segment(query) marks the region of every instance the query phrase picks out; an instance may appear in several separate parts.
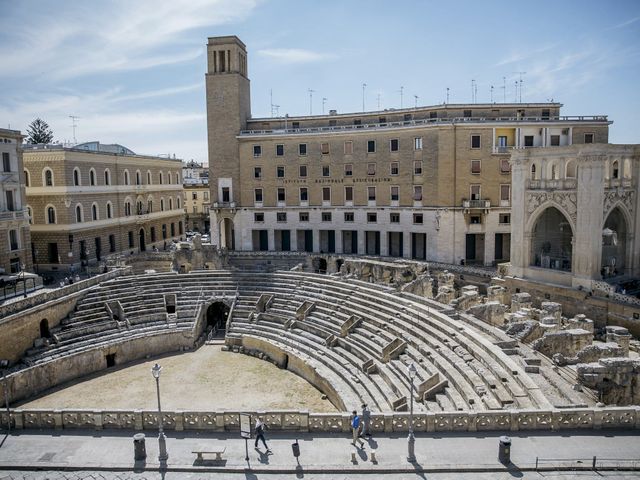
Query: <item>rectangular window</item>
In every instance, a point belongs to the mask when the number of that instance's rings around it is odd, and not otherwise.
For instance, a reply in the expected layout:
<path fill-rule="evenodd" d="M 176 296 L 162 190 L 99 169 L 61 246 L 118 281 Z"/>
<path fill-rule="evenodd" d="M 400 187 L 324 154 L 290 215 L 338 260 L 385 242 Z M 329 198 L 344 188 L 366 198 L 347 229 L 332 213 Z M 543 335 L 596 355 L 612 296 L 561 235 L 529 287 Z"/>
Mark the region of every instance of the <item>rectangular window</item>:
<path fill-rule="evenodd" d="M 404 118 L 403 116 L 405 122 L 410 121 L 411 121 L 413 117 L 412 114 L 404 114 Z"/>
<path fill-rule="evenodd" d="M 109 249 L 110 253 L 114 253 L 116 250 L 116 245 L 115 236 L 114 234 L 110 234 L 109 237 Z"/>
<path fill-rule="evenodd" d="M 264 222 L 264 213 L 260 212 L 255 212 L 254 215 L 254 222 L 256 223 L 260 223 Z"/>
<path fill-rule="evenodd" d="M 353 154 L 353 142 L 351 141 L 345 141 L 344 144 L 344 153 L 345 155 L 349 155 Z"/>
<path fill-rule="evenodd" d="M 472 110 L 463 110 L 463 117 L 466 118 L 471 118 L 472 116 Z"/>
<path fill-rule="evenodd" d="M 347 176 L 352 176 L 353 172 L 353 165 L 351 164 L 345 164 L 344 169 L 344 175 Z"/>
<path fill-rule="evenodd" d="M 305 165 L 300 165 L 299 168 L 299 176 L 302 178 L 307 177 L 307 166 Z"/>
<path fill-rule="evenodd" d="M 560 144 L 560 135 L 551 135 L 550 138 L 550 145 L 553 146 L 559 146 Z"/>
<path fill-rule="evenodd" d="M 367 223 L 377 223 L 377 213 L 374 213 L 371 212 L 367 213 Z"/>
<path fill-rule="evenodd" d="M 481 172 L 481 161 L 479 160 L 472 160 L 471 163 L 471 173 L 474 174 L 480 174 Z"/>
<path fill-rule="evenodd" d="M 354 212 L 344 212 L 344 222 L 349 223 L 354 222 Z"/>
<path fill-rule="evenodd" d="M 480 200 L 481 190 L 481 186 L 479 185 L 470 185 L 470 192 L 471 200 Z"/>
<path fill-rule="evenodd" d="M 354 119 L 353 124 L 356 125 L 361 125 L 362 123 L 361 119 Z"/>
<path fill-rule="evenodd" d="M 322 155 L 329 155 L 330 153 L 330 147 L 328 142 L 325 142 L 321 143 L 321 151 Z"/>
<path fill-rule="evenodd" d="M 391 186 L 391 201 L 399 201 L 399 187 L 397 186 Z"/>
<path fill-rule="evenodd" d="M 10 160 L 10 156 L 8 152 L 4 152 L 2 153 L 3 171 L 5 172 L 9 172 L 11 171 Z"/>
<path fill-rule="evenodd" d="M 261 188 L 259 189 L 255 189 L 254 192 L 254 196 L 255 202 L 262 202 L 263 200 L 263 192 Z"/>
<path fill-rule="evenodd" d="M 309 213 L 307 212 L 299 212 L 299 221 L 302 222 L 308 222 L 309 220 Z"/>
<path fill-rule="evenodd" d="M 471 148 L 476 149 L 477 149 L 481 148 L 481 144 L 480 135 L 471 135 Z"/>
<path fill-rule="evenodd" d="M 510 171 L 510 164 L 508 159 L 501 159 L 500 162 L 500 172 L 504 174 L 509 173 Z"/>
<path fill-rule="evenodd" d="M 331 188 L 329 187 L 323 187 L 322 192 L 322 197 L 323 201 L 327 202 L 331 200 Z"/>
<path fill-rule="evenodd" d="M 470 223 L 473 224 L 480 224 L 482 223 L 481 218 L 480 216 L 471 216 L 470 219 Z"/>
<path fill-rule="evenodd" d="M 429 118 L 432 119 L 437 119 L 438 117 L 437 112 L 430 112 Z"/>
<path fill-rule="evenodd" d="M 253 156 L 256 157 L 261 157 L 262 151 L 261 145 L 254 145 L 253 148 Z"/>
<path fill-rule="evenodd" d="M 413 216 L 413 223 L 416 224 L 423 224 L 423 214 L 419 213 L 414 213 Z"/>
<path fill-rule="evenodd" d="M 400 214 L 398 213 L 390 213 L 390 223 L 400 223 Z"/>
<path fill-rule="evenodd" d="M 300 123 L 298 121 L 294 121 L 293 123 L 292 121 L 292 128 L 295 129 L 299 129 L 300 127 Z"/>
<path fill-rule="evenodd" d="M 378 123 L 382 126 L 385 126 L 386 124 L 386 117 L 379 117 Z"/>
<path fill-rule="evenodd" d="M 329 165 L 326 165 L 322 166 L 322 176 L 325 177 L 329 177 L 330 175 L 330 167 Z"/>
<path fill-rule="evenodd" d="M 415 161 L 414 164 L 414 175 L 422 175 L 423 171 L 423 162 L 421 161 Z"/>
<path fill-rule="evenodd" d="M 369 140 L 367 143 L 367 153 L 375 153 L 376 149 L 376 144 L 375 140 Z"/>
<path fill-rule="evenodd" d="M 192 200 L 197 200 L 197 192 L 192 192 Z"/>
<path fill-rule="evenodd" d="M 502 224 L 510 224 L 510 214 L 500 214 L 499 217 L 499 223 Z"/>
<path fill-rule="evenodd" d="M 286 222 L 287 220 L 287 216 L 286 212 L 277 212 L 277 222 Z"/>
<path fill-rule="evenodd" d="M 11 251 L 18 250 L 19 246 L 17 230 L 13 229 L 9 231 L 9 237 L 10 249 Z"/>
<path fill-rule="evenodd" d="M 305 202 L 308 201 L 308 188 L 306 187 L 301 187 L 300 190 L 300 200 L 301 202 Z"/>
<path fill-rule="evenodd" d="M 399 149 L 399 140 L 397 139 L 391 139 L 390 142 L 390 151 L 393 152 L 398 151 Z"/>
<path fill-rule="evenodd" d="M 321 218 L 322 222 L 331 222 L 332 220 L 332 216 L 331 212 L 322 212 Z"/>
<path fill-rule="evenodd" d="M 345 201 L 350 202 L 354 201 L 353 200 L 353 187 L 351 186 L 345 186 Z"/>
<path fill-rule="evenodd" d="M 390 165 L 390 175 L 398 175 L 399 173 L 399 163 L 397 162 L 392 162 Z"/>
<path fill-rule="evenodd" d="M 277 144 L 276 147 L 276 156 L 284 156 L 284 145 L 282 144 Z"/>
<path fill-rule="evenodd" d="M 542 109 L 542 110 L 541 118 L 544 120 L 548 120 L 550 117 L 550 109 Z"/>
<path fill-rule="evenodd" d="M 329 120 L 329 125 L 330 127 L 335 126 L 337 125 L 337 121 L 333 119 Z"/>
<path fill-rule="evenodd" d="M 376 171 L 376 164 L 374 163 L 369 163 L 367 166 L 367 175 L 371 175 L 369 176 L 375 175 Z"/>
<path fill-rule="evenodd" d="M 586 144 L 590 144 L 594 143 L 594 134 L 592 133 L 585 133 L 584 136 L 584 143 Z"/>
<path fill-rule="evenodd" d="M 129 248 L 133 248 L 134 246 L 134 235 L 132 231 L 129 231 L 128 234 L 128 244 Z"/>
<path fill-rule="evenodd" d="M 367 187 L 368 193 L 368 200 L 371 201 L 375 201 L 376 199 L 376 187 Z"/>
<path fill-rule="evenodd" d="M 193 213 L 196 214 L 198 213 L 198 207 L 194 205 L 193 208 Z"/>
<path fill-rule="evenodd" d="M 422 137 L 415 137 L 414 140 L 414 150 L 421 150 L 422 148 Z"/>
<path fill-rule="evenodd" d="M 414 201 L 421 201 L 422 199 L 422 186 L 418 185 L 414 185 L 413 190 L 413 197 Z"/>
<path fill-rule="evenodd" d="M 510 185 L 506 184 L 502 184 L 504 185 L 500 185 L 500 200 L 503 201 L 507 201 L 507 203 L 510 199 Z"/>
<path fill-rule="evenodd" d="M 527 147 L 533 147 L 534 145 L 534 137 L 529 135 L 528 135 L 524 137 L 524 146 Z"/>
<path fill-rule="evenodd" d="M 225 202 L 230 202 L 230 191 L 229 187 L 223 187 L 222 190 L 222 201 Z"/>
<path fill-rule="evenodd" d="M 303 144 L 305 143 L 298 145 L 299 156 L 306 156 L 307 154 L 307 144 Z"/>
<path fill-rule="evenodd" d="M 277 189 L 277 201 L 280 202 L 284 202 L 285 200 L 285 188 L 280 187 L 280 188 Z"/>
<path fill-rule="evenodd" d="M 277 178 L 284 178 L 285 176 L 285 167 L 283 166 L 277 166 Z"/>

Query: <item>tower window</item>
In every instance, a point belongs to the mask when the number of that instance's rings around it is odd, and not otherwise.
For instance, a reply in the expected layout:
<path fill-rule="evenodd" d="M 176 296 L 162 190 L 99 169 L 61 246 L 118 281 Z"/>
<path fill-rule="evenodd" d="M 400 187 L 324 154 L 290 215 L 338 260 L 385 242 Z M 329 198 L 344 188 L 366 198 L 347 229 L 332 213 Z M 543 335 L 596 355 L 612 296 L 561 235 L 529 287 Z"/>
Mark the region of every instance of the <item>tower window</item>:
<path fill-rule="evenodd" d="M 253 148 L 253 156 L 256 157 L 261 157 L 262 153 L 262 149 L 261 145 L 254 145 Z"/>

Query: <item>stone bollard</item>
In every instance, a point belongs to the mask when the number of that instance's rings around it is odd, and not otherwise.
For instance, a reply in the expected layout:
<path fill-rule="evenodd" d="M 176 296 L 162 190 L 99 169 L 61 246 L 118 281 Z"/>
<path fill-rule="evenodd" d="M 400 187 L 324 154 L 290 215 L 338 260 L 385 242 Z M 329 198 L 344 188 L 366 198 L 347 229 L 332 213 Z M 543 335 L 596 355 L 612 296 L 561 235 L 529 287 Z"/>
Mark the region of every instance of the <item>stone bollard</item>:
<path fill-rule="evenodd" d="M 146 456 L 145 435 L 140 433 L 134 435 L 133 439 L 134 443 L 134 457 L 135 461 L 145 460 Z"/>
<path fill-rule="evenodd" d="M 498 458 L 501 463 L 506 465 L 510 463 L 510 453 L 511 441 L 510 437 L 506 436 L 501 436 L 499 439 L 499 453 Z"/>

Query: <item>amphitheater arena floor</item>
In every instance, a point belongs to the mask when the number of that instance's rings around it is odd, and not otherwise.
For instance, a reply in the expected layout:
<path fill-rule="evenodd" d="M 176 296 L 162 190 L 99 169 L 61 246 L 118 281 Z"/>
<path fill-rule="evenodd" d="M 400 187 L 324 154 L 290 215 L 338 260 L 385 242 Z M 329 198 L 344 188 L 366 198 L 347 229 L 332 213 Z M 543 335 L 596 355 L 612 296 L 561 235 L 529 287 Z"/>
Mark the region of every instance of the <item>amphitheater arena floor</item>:
<path fill-rule="evenodd" d="M 20 408 L 65 409 L 157 409 L 156 387 L 150 368 L 157 362 L 163 367 L 160 381 L 162 410 L 193 410 L 202 411 L 243 410 L 303 409 L 315 412 L 336 412 L 336 408 L 327 400 L 322 398 L 321 392 L 303 379 L 268 362 L 246 355 L 221 351 L 221 345 L 205 345 L 195 351 L 168 355 L 82 378 L 35 399 L 21 404 Z"/>

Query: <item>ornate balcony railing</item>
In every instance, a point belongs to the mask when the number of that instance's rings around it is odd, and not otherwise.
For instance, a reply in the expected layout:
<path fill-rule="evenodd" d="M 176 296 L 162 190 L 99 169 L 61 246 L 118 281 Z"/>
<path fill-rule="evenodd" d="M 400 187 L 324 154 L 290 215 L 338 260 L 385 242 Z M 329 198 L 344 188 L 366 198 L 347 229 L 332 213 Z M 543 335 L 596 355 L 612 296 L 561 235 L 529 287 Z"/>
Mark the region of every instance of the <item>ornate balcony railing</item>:
<path fill-rule="evenodd" d="M 544 179 L 533 180 L 531 179 L 527 181 L 527 189 L 532 190 L 573 190 L 577 188 L 577 180 L 574 178 L 566 178 L 564 179 L 556 179 L 552 180 Z"/>

